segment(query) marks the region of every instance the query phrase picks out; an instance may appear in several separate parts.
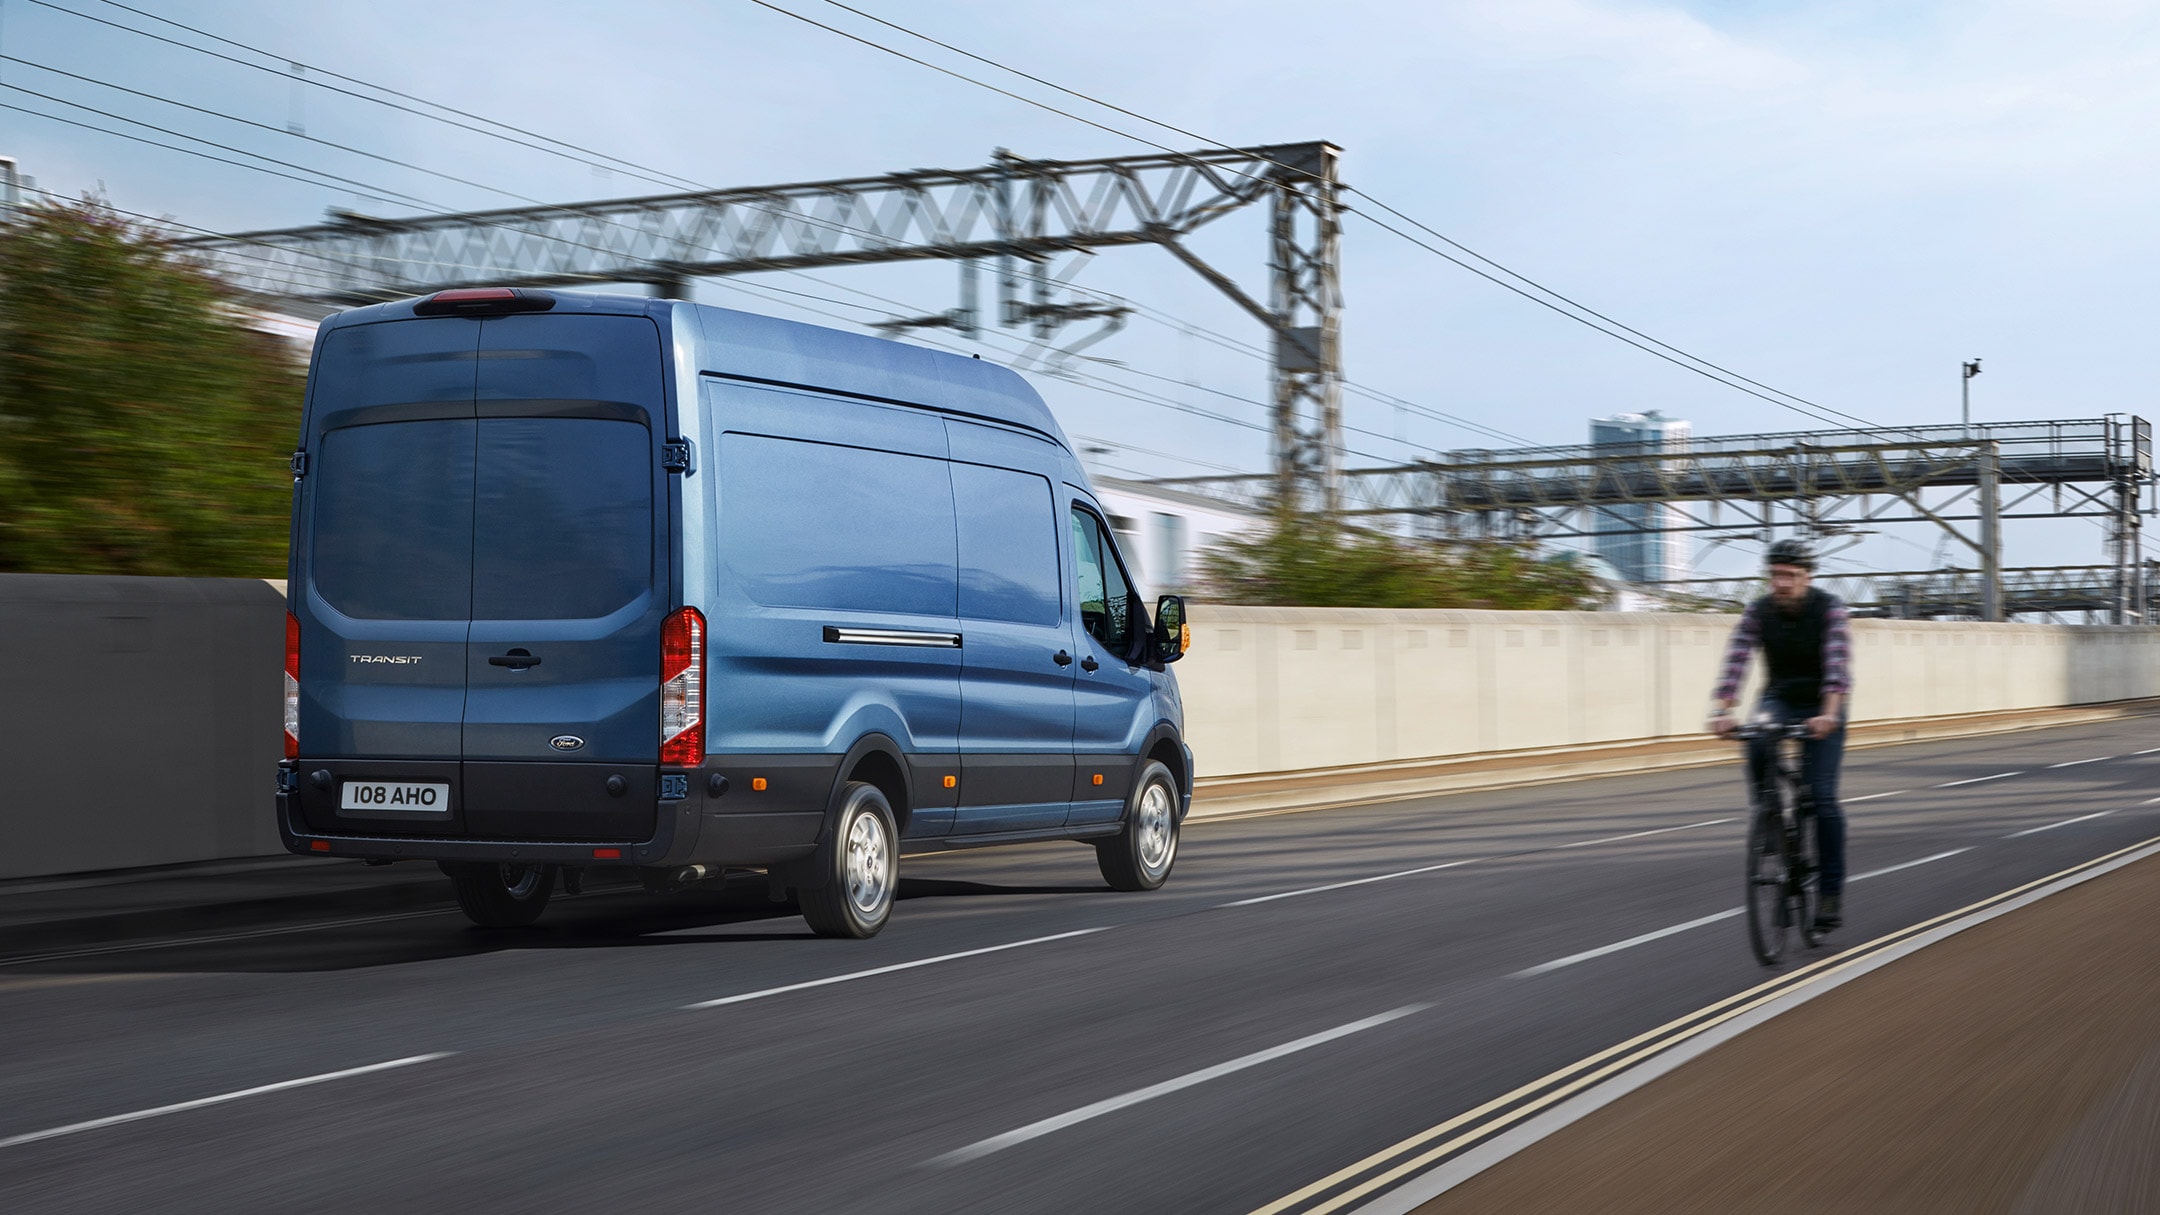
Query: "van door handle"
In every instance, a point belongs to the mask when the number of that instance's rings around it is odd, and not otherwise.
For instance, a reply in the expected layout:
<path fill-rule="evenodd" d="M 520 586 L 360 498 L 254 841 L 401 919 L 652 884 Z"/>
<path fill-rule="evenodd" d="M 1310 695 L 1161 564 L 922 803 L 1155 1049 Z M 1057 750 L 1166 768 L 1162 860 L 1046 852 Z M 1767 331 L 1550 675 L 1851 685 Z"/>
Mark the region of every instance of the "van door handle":
<path fill-rule="evenodd" d="M 540 664 L 543 659 L 522 648 L 517 648 L 505 655 L 491 656 L 488 660 L 490 665 L 521 671 Z"/>
<path fill-rule="evenodd" d="M 1073 661 L 1071 655 L 1066 651 L 1061 649 L 1052 656 L 1053 662 L 1062 667 L 1070 665 Z"/>
<path fill-rule="evenodd" d="M 1080 664 L 1083 670 L 1091 673 L 1098 669 L 1100 664 L 1090 656 L 1082 659 Z"/>

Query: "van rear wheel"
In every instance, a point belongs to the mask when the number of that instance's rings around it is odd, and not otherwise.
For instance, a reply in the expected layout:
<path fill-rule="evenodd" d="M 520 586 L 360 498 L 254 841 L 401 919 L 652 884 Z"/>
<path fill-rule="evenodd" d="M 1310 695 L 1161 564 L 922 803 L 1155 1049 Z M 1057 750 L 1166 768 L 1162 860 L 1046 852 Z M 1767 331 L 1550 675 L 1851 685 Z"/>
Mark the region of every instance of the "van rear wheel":
<path fill-rule="evenodd" d="M 878 787 L 864 782 L 850 782 L 843 788 L 841 809 L 835 821 L 829 867 L 821 884 L 797 891 L 801 910 L 810 927 L 821 936 L 867 938 L 881 930 L 890 916 L 897 883 L 897 835 L 889 802 Z"/>
<path fill-rule="evenodd" d="M 491 928 L 525 927 L 535 922 L 548 905 L 557 877 L 553 866 L 482 863 L 461 863 L 442 866 L 451 878 L 462 911 L 477 926 Z"/>
<path fill-rule="evenodd" d="M 1128 806 L 1121 834 L 1096 844 L 1100 870 L 1111 888 L 1122 891 L 1141 891 L 1159 888 L 1166 880 L 1175 860 L 1179 837 L 1177 783 L 1168 768 L 1158 760 L 1146 763 Z"/>

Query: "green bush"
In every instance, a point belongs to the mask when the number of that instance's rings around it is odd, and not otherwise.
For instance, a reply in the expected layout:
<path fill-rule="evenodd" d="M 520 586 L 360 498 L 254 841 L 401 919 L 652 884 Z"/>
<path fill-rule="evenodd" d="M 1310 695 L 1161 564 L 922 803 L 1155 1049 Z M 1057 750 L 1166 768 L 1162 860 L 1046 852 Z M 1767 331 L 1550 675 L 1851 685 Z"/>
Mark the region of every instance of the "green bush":
<path fill-rule="evenodd" d="M 1285 606 L 1589 610 L 1598 606 L 1601 596 L 1597 581 L 1582 565 L 1561 557 L 1541 557 L 1533 544 L 1495 541 L 1429 543 L 1350 528 L 1322 517 L 1280 515 L 1268 530 L 1218 544 L 1200 555 L 1207 596 L 1217 602 Z"/>
<path fill-rule="evenodd" d="M 0 570 L 24 572 L 282 577 L 285 571 L 291 482 L 285 463 L 296 436 L 305 371 L 277 340 L 243 325 L 234 301 L 214 280 L 174 255 L 165 233 L 121 218 L 97 200 L 30 206 L 0 229 Z"/>

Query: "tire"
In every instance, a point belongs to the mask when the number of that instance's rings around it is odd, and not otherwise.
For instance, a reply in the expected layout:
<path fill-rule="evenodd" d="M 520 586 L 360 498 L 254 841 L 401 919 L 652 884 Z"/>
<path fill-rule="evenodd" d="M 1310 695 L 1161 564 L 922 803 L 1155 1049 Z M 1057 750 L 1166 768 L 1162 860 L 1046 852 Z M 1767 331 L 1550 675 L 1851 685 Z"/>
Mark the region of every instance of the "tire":
<path fill-rule="evenodd" d="M 1775 811 L 1758 809 L 1751 816 L 1747 840 L 1746 916 L 1751 946 L 1758 960 L 1765 966 L 1775 965 L 1784 952 L 1789 921 L 1786 844 L 1782 816 Z"/>
<path fill-rule="evenodd" d="M 812 929 L 821 936 L 864 939 L 876 935 L 890 918 L 897 881 L 897 834 L 890 804 L 878 787 L 864 782 L 850 782 L 843 787 L 840 810 L 835 820 L 829 869 L 822 884 L 797 891 L 802 914 Z"/>
<path fill-rule="evenodd" d="M 1795 922 L 1807 947 L 1818 946 L 1826 934 L 1815 929 L 1815 917 L 1819 906 L 1820 876 L 1816 820 L 1811 808 L 1804 808 L 1798 817 L 1799 826 L 1795 834 L 1795 847 L 1792 861 L 1794 874 L 1790 904 Z"/>
<path fill-rule="evenodd" d="M 482 863 L 459 863 L 442 866 L 451 878 L 462 911 L 475 925 L 487 928 L 527 927 L 536 921 L 550 901 L 557 874 L 553 866 Z"/>
<path fill-rule="evenodd" d="M 1099 867 L 1109 886 L 1120 891 L 1147 891 L 1163 886 L 1175 862 L 1179 838 L 1178 791 L 1175 779 L 1165 764 L 1151 760 L 1145 764 L 1127 808 L 1121 833 L 1096 845 Z"/>

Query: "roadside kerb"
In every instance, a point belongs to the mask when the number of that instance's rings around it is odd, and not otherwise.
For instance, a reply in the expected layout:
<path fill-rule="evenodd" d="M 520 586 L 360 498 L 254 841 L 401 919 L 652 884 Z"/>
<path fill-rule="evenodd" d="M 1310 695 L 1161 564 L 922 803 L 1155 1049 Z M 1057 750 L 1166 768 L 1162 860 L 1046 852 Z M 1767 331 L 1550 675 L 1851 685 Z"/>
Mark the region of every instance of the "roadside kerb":
<path fill-rule="evenodd" d="M 1452 793 L 1484 791 L 1632 773 L 1738 763 L 1738 746 L 1704 733 L 1668 739 L 1565 747 L 1244 776 L 1197 779 L 1190 819 L 1202 820 L 1322 810 Z M 1858 723 L 1849 728 L 1848 747 L 1861 748 L 1984 736 L 2160 714 L 2160 698 L 2106 704 Z"/>

